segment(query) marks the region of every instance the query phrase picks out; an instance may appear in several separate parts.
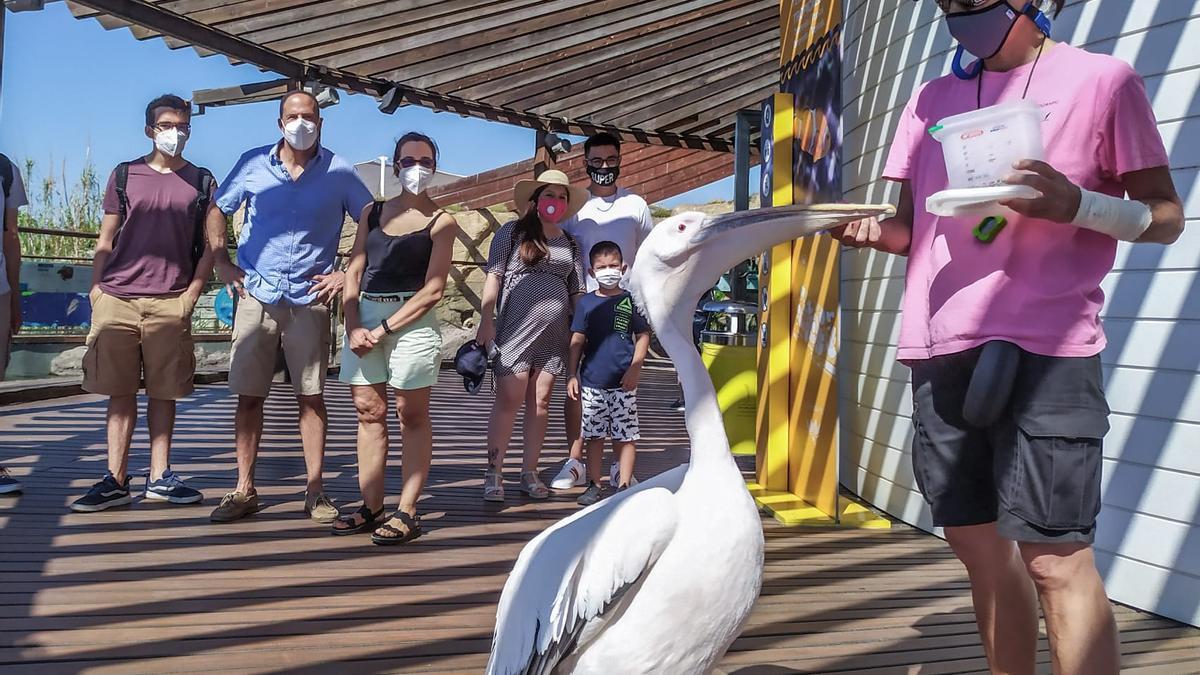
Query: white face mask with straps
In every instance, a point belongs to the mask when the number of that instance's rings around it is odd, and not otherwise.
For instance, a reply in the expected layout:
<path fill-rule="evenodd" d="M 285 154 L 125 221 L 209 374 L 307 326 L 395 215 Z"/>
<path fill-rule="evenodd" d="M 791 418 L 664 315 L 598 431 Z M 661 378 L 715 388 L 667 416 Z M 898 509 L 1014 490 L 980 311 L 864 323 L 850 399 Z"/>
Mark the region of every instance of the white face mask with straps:
<path fill-rule="evenodd" d="M 173 128 L 157 132 L 154 137 L 155 146 L 160 152 L 169 157 L 176 157 L 179 153 L 183 145 L 187 138 L 186 134 L 181 134 L 177 129 Z"/>
<path fill-rule="evenodd" d="M 318 133 L 318 124 L 302 118 L 296 118 L 283 126 L 282 134 L 287 143 L 296 150 L 305 151 L 313 147 L 316 142 Z"/>
<path fill-rule="evenodd" d="M 427 189 L 434 173 L 432 170 L 418 165 L 400 169 L 400 179 L 405 190 L 414 194 L 420 194 Z"/>
<path fill-rule="evenodd" d="M 617 268 L 606 268 L 601 270 L 595 270 L 594 274 L 597 281 L 600 286 L 606 289 L 612 289 L 618 286 L 623 276 L 621 270 Z"/>

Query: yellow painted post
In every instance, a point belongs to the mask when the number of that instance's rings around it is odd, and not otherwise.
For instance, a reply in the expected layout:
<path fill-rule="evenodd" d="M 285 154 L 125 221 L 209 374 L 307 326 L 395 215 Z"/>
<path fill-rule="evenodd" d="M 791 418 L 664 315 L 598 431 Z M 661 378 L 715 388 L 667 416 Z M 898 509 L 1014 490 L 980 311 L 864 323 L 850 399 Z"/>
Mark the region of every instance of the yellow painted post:
<path fill-rule="evenodd" d="M 836 384 L 838 285 L 838 245 L 828 237 L 809 237 L 795 244 L 795 314 L 792 337 L 792 400 L 790 420 L 793 451 L 789 466 L 789 490 L 831 518 L 836 518 L 839 512 L 838 499 L 837 389 Z"/>
<path fill-rule="evenodd" d="M 768 334 L 766 381 L 760 383 L 760 392 L 765 393 L 766 441 L 760 485 L 768 490 L 787 490 L 790 439 L 790 380 L 791 358 L 790 335 L 791 323 L 792 243 L 775 246 L 769 253 L 768 308 L 766 318 Z M 790 93 L 774 94 L 772 185 L 772 206 L 792 204 L 792 142 L 794 135 L 794 98 Z"/>

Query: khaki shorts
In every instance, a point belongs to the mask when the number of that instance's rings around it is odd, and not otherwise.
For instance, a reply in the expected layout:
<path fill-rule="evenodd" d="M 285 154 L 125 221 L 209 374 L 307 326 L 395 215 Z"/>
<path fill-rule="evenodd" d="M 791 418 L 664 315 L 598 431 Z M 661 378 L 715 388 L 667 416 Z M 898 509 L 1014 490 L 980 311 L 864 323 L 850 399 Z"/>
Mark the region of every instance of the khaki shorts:
<path fill-rule="evenodd" d="M 178 400 L 192 394 L 195 362 L 191 332 L 191 316 L 182 295 L 123 299 L 101 292 L 92 303 L 92 324 L 86 340 L 87 350 L 83 362 L 83 390 L 112 397 L 136 395 L 144 373 L 146 393 L 151 398 L 163 400 Z"/>
<path fill-rule="evenodd" d="M 9 360 L 11 345 L 11 310 L 12 294 L 11 293 L 0 294 L 0 381 L 4 380 L 6 368 Z"/>
<path fill-rule="evenodd" d="M 280 347 L 297 396 L 322 395 L 328 368 L 330 332 L 329 308 L 318 303 L 306 306 L 265 305 L 248 294 L 239 300 L 234 319 L 229 381 L 229 389 L 235 394 L 265 398 L 269 394 Z"/>

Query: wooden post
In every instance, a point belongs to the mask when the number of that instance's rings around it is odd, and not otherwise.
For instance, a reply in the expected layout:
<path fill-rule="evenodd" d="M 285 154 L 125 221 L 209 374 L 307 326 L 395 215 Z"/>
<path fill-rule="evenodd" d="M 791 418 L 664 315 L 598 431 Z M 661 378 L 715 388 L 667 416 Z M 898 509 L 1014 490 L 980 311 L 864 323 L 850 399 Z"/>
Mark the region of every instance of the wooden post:
<path fill-rule="evenodd" d="M 557 168 L 557 156 L 546 147 L 546 139 L 548 132 L 543 129 L 537 129 L 535 135 L 534 174 L 535 178 L 543 172 L 547 170 Z"/>

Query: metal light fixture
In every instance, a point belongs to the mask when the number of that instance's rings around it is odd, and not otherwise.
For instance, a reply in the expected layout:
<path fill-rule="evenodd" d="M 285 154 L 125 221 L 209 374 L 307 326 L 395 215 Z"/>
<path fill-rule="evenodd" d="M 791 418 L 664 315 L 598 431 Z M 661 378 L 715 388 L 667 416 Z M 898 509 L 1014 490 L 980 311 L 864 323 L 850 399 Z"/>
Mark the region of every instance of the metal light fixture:
<path fill-rule="evenodd" d="M 551 153 L 556 156 L 568 152 L 572 149 L 573 145 L 568 139 L 559 136 L 553 132 L 549 132 L 544 135 L 542 142 L 543 146 Z"/>
<path fill-rule="evenodd" d="M 340 102 L 340 96 L 335 88 L 315 82 L 308 82 L 303 86 L 303 90 L 308 92 L 313 95 L 318 104 L 319 108 L 324 109 L 336 105 Z"/>
<path fill-rule="evenodd" d="M 393 114 L 400 106 L 404 104 L 403 97 L 403 93 L 399 87 L 393 86 L 384 93 L 379 102 L 378 109 L 385 114 Z"/>
<path fill-rule="evenodd" d="M 5 0 L 4 4 L 11 12 L 38 11 L 44 9 L 46 3 L 45 0 Z"/>

